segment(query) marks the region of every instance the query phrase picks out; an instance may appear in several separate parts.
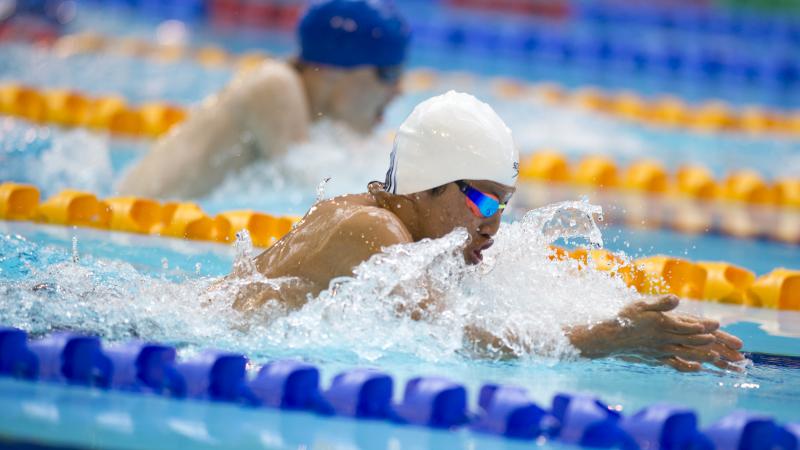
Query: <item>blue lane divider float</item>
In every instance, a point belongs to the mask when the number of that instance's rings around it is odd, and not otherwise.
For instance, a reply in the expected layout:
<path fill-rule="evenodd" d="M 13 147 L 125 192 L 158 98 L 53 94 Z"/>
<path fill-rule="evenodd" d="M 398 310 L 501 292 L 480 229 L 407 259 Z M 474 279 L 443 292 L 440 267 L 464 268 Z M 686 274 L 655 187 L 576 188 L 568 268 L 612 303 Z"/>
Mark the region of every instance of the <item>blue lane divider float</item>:
<path fill-rule="evenodd" d="M 473 430 L 491 434 L 495 434 L 518 439 L 533 439 L 548 432 L 556 424 L 553 416 L 530 400 L 525 389 L 516 387 L 487 384 L 480 389 L 478 405 L 482 412 L 472 426 Z"/>
<path fill-rule="evenodd" d="M 133 341 L 113 346 L 103 349 L 111 360 L 113 368 L 111 383 L 112 389 L 135 391 L 139 392 L 146 391 L 161 395 L 170 395 L 178 390 L 179 374 L 175 368 L 176 352 L 174 348 L 167 346 Z"/>
<path fill-rule="evenodd" d="M 68 383 L 105 388 L 110 387 L 113 367 L 110 359 L 101 350 L 101 343 L 99 338 L 92 336 L 86 336 L 69 333 L 56 333 L 40 339 L 31 341 L 28 346 L 38 360 L 38 378 L 45 381 L 64 381 Z"/>
<path fill-rule="evenodd" d="M 667 404 L 653 405 L 627 417 L 590 395 L 556 394 L 548 411 L 534 403 L 522 387 L 485 384 L 479 392 L 477 413 L 469 412 L 466 387 L 443 377 L 416 377 L 407 382 L 400 404 L 392 404 L 393 378 L 385 373 L 370 369 L 353 369 L 335 376 L 327 390 L 321 390 L 319 369 L 307 363 L 288 360 L 271 362 L 263 366 L 255 377 L 248 379 L 246 358 L 239 354 L 217 351 L 206 351 L 185 361 L 177 361 L 175 349 L 165 345 L 135 341 L 103 347 L 98 337 L 69 333 L 57 333 L 38 339 L 28 339 L 26 331 L 0 326 L 0 376 L 125 391 L 138 395 L 157 395 L 308 412 L 442 429 L 466 427 L 474 431 L 521 440 L 542 438 L 585 447 L 659 450 L 800 450 L 800 423 L 781 425 L 768 416 L 736 410 L 703 430 L 699 430 L 696 412 L 689 409 Z"/>
<path fill-rule="evenodd" d="M 488 24 L 420 22 L 412 23 L 416 38 L 421 45 L 442 46 L 454 51 L 472 51 L 480 53 L 496 53 L 534 59 L 557 64 L 591 68 L 616 69 L 669 77 L 679 76 L 688 80 L 725 80 L 732 83 L 758 84 L 778 88 L 785 88 L 800 84 L 800 63 L 796 51 L 780 48 L 763 52 L 756 55 L 735 44 L 722 45 L 689 39 L 682 40 L 675 38 L 660 41 L 648 40 L 630 40 L 629 34 L 572 32 L 547 26 L 503 27 L 498 24 Z"/>
<path fill-rule="evenodd" d="M 621 417 L 620 413 L 610 408 L 594 397 L 583 395 L 557 394 L 552 401 L 552 414 L 558 420 L 559 424 L 554 430 L 553 435 L 558 437 L 561 441 L 573 444 L 591 447 L 606 448 L 617 447 L 623 439 L 622 432 L 619 423 Z"/>
<path fill-rule="evenodd" d="M 218 401 L 236 402 L 249 397 L 246 381 L 246 369 L 247 359 L 241 355 L 210 350 L 189 361 L 179 363 L 175 366 L 178 375 L 175 379 L 174 394 L 178 397 L 185 397 Z"/>
<path fill-rule="evenodd" d="M 657 448 L 667 450 L 675 450 L 692 448 L 699 450 L 707 447 L 707 439 L 701 435 L 697 427 L 698 421 L 695 412 L 687 408 L 665 404 L 656 404 L 640 411 L 633 415 L 623 418 L 620 424 L 621 429 L 628 435 L 633 442 L 633 448 Z"/>
<path fill-rule="evenodd" d="M 435 428 L 450 428 L 462 425 L 468 422 L 467 405 L 467 396 L 465 387 L 442 377 L 417 377 L 408 381 L 405 390 L 402 403 L 396 406 L 395 410 L 401 422 L 417 425 L 427 426 Z"/>
<path fill-rule="evenodd" d="M 614 2 L 602 1 L 579 4 L 576 13 L 576 20 L 603 26 L 620 26 L 624 27 L 637 26 L 686 31 L 701 35 L 728 35 L 750 40 L 765 40 L 777 44 L 800 44 L 800 22 L 784 15 L 763 13 L 759 14 L 751 10 L 736 12 L 705 8 L 644 6 L 644 3 L 634 7 L 627 2 Z"/>
<path fill-rule="evenodd" d="M 393 380 L 390 376 L 380 371 L 369 369 L 355 369 L 336 375 L 325 395 L 325 399 L 330 407 L 333 414 L 357 418 L 382 419 L 388 419 L 394 417 L 392 406 Z"/>
<path fill-rule="evenodd" d="M 716 448 L 732 448 L 760 450 L 772 449 L 776 447 L 779 431 L 774 422 L 769 416 L 754 414 L 743 411 L 734 411 L 704 431 Z"/>
<path fill-rule="evenodd" d="M 690 80 L 725 81 L 732 83 L 758 84 L 783 89 L 800 85 L 800 57 L 797 52 L 800 41 L 800 23 L 788 21 L 781 17 L 757 17 L 715 14 L 705 10 L 684 12 L 674 9 L 620 6 L 612 2 L 590 3 L 579 8 L 568 24 L 512 21 L 472 14 L 452 16 L 444 6 L 440 14 L 410 14 L 409 18 L 416 45 L 425 46 L 443 46 L 450 50 L 466 50 L 486 54 L 508 54 L 566 65 L 639 72 L 672 78 L 677 75 Z M 102 5 L 136 10 L 148 16 L 188 21 L 207 20 L 210 14 L 210 0 L 81 0 L 81 4 L 91 7 Z M 639 39 L 630 39 L 630 26 L 657 32 Z M 277 8 L 291 6 L 287 1 L 264 0 Z M 730 35 L 722 40 L 717 37 L 718 33 Z M 658 29 L 668 29 L 671 34 L 667 35 Z"/>
<path fill-rule="evenodd" d="M 257 404 L 270 407 L 291 410 L 314 410 L 321 407 L 319 387 L 319 370 L 311 365 L 296 361 L 274 361 L 263 366 L 256 377 L 249 385 Z"/>
<path fill-rule="evenodd" d="M 35 354 L 28 349 L 27 344 L 27 334 L 21 330 L 10 328 L 0 328 L 0 375 L 26 379 L 35 379 L 38 374 L 38 359 Z"/>

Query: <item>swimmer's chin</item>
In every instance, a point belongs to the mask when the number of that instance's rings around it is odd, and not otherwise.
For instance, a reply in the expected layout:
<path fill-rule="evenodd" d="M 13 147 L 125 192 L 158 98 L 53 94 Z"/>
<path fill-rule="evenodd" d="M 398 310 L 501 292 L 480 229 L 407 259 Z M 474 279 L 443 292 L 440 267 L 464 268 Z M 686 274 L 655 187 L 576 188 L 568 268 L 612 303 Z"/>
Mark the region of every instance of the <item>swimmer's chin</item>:
<path fill-rule="evenodd" d="M 482 250 L 478 249 L 469 251 L 465 256 L 467 264 L 474 265 L 480 264 L 483 260 Z"/>
<path fill-rule="evenodd" d="M 469 248 L 465 249 L 465 259 L 467 263 L 473 265 L 481 263 L 483 260 L 483 256 L 482 252 L 490 248 L 493 244 L 493 240 L 490 239 L 478 248 Z"/>

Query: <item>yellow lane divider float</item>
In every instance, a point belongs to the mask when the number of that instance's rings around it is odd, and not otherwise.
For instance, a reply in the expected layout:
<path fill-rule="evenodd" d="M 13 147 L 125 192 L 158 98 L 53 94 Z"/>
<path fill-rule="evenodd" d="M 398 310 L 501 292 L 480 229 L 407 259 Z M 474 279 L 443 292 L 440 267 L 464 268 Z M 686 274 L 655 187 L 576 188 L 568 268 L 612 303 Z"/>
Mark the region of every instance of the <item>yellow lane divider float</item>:
<path fill-rule="evenodd" d="M 156 137 L 167 132 L 174 125 L 184 120 L 187 112 L 181 107 L 161 102 L 150 102 L 135 107 L 128 104 L 123 98 L 116 96 L 91 97 L 77 92 L 60 89 L 39 90 L 25 85 L 13 83 L 0 84 L 0 114 L 15 116 L 37 123 L 50 123 L 69 127 L 83 126 L 98 130 L 104 130 L 116 135 L 133 136 Z"/>
<path fill-rule="evenodd" d="M 106 36 L 95 33 L 88 32 L 66 35 L 56 40 L 52 46 L 56 54 L 66 57 L 78 54 L 95 53 L 104 53 L 124 55 L 155 60 L 167 63 L 183 60 L 192 60 L 207 68 L 233 67 L 239 70 L 249 70 L 257 67 L 266 60 L 270 58 L 269 54 L 256 50 L 249 51 L 234 55 L 220 47 L 212 45 L 196 48 L 173 44 L 161 44 L 137 38 Z"/>
<path fill-rule="evenodd" d="M 523 157 L 520 168 L 520 179 L 545 185 L 538 188 L 545 194 L 554 182 L 575 189 L 567 195 L 573 196 L 589 192 L 626 192 L 669 199 L 680 198 L 727 205 L 724 211 L 714 214 L 721 217 L 719 221 L 708 215 L 709 210 L 696 205 L 692 208 L 680 208 L 677 214 L 666 217 L 672 228 L 682 232 L 720 231 L 724 234 L 740 237 L 761 237 L 791 243 L 800 243 L 800 180 L 796 178 L 784 178 L 768 182 L 758 173 L 748 170 L 732 172 L 723 181 L 717 181 L 706 167 L 691 165 L 682 166 L 673 175 L 669 175 L 661 162 L 649 160 L 636 161 L 623 169 L 607 156 L 588 156 L 571 165 L 564 153 L 545 149 Z M 172 126 L 184 120 L 186 111 L 178 107 L 161 103 L 150 103 L 133 108 L 117 95 L 94 98 L 75 92 L 60 90 L 38 90 L 18 84 L 0 84 L 0 112 L 37 122 L 50 122 L 65 126 L 85 126 L 117 135 L 155 137 L 167 132 Z M 759 217 L 751 217 L 751 212 L 730 205 L 752 205 L 777 211 L 790 209 L 799 213 L 792 215 L 780 213 L 780 217 L 761 217 L 765 214 L 777 215 L 773 212 L 758 211 Z M 654 219 L 655 211 L 649 211 L 641 218 L 634 213 L 627 214 L 623 220 L 645 221 L 648 226 L 663 225 L 662 221 Z M 560 200 L 552 197 L 547 202 Z"/>
<path fill-rule="evenodd" d="M 660 162 L 648 160 L 636 161 L 623 172 L 612 159 L 604 156 L 589 156 L 582 159 L 572 168 L 563 153 L 551 150 L 544 150 L 525 156 L 520 167 L 520 179 L 570 183 L 574 185 L 601 188 L 618 188 L 655 193 L 677 193 L 694 198 L 713 199 L 765 205 L 776 205 L 800 208 L 800 178 L 783 178 L 768 184 L 758 173 L 749 170 L 733 172 L 719 184 L 707 169 L 701 166 L 682 166 L 671 178 Z M 174 125 L 184 120 L 187 114 L 185 110 L 177 106 L 156 102 L 133 107 L 117 96 L 91 97 L 75 92 L 63 90 L 39 90 L 26 86 L 12 83 L 0 85 L 0 113 L 11 115 L 35 122 L 49 122 L 65 126 L 84 126 L 121 135 L 155 137 L 167 132 Z"/>
<path fill-rule="evenodd" d="M 738 266 L 724 262 L 694 262 L 683 259 L 660 255 L 641 258 L 631 262 L 616 254 L 604 249 L 588 250 L 581 248 L 569 252 L 559 247 L 552 247 L 553 257 L 560 259 L 571 258 L 579 261 L 579 266 L 588 265 L 599 270 L 611 272 L 641 293 L 657 295 L 670 293 L 686 298 L 749 306 L 788 310 L 800 310 L 800 270 L 778 268 L 767 274 L 757 278 L 753 272 Z"/>
<path fill-rule="evenodd" d="M 207 241 L 224 242 L 234 242 L 236 230 L 246 229 L 250 232 L 254 245 L 264 247 L 269 245 L 290 231 L 298 217 L 279 217 L 252 211 L 236 211 L 224 212 L 214 217 L 209 216 L 194 202 L 170 202 L 162 204 L 154 200 L 135 197 L 119 197 L 99 199 L 92 193 L 69 189 L 63 190 L 40 203 L 39 190 L 34 186 L 7 182 L 0 185 L 0 219 L 33 221 L 58 225 L 69 225 Z"/>
<path fill-rule="evenodd" d="M 748 106 L 737 110 L 722 100 L 711 100 L 695 105 L 691 105 L 674 96 L 663 96 L 649 99 L 632 92 L 606 92 L 594 87 L 590 87 L 569 91 L 555 83 L 543 83 L 530 85 L 517 81 L 500 78 L 493 82 L 495 94 L 502 98 L 517 99 L 529 95 L 542 99 L 549 103 L 576 107 L 644 124 L 672 128 L 680 128 L 703 132 L 736 132 L 760 135 L 773 133 L 794 136 L 800 135 L 800 111 L 777 111 L 758 106 Z"/>
<path fill-rule="evenodd" d="M 721 181 L 717 181 L 706 167 L 694 165 L 683 165 L 671 176 L 661 162 L 650 160 L 635 161 L 623 170 L 612 160 L 606 156 L 592 155 L 584 157 L 573 165 L 564 154 L 554 150 L 541 150 L 523 157 L 520 166 L 520 180 L 564 183 L 594 189 L 621 189 L 656 194 L 678 195 L 698 199 L 793 208 L 800 208 L 800 178 L 783 178 L 768 182 L 753 170 L 734 171 Z"/>
<path fill-rule="evenodd" d="M 569 91 L 560 85 L 552 83 L 529 84 L 522 81 L 498 77 L 492 83 L 496 94 L 502 98 L 519 98 L 531 93 L 552 103 L 575 105 L 585 109 L 647 124 L 704 131 L 734 131 L 755 134 L 776 133 L 800 136 L 800 111 L 781 112 L 753 106 L 735 110 L 722 100 L 711 100 L 698 105 L 690 105 L 673 96 L 664 96 L 652 99 L 646 99 L 633 92 L 607 92 L 595 87 L 590 87 Z M 146 58 L 164 62 L 173 62 L 179 59 L 188 59 L 210 68 L 234 65 L 237 70 L 249 70 L 261 64 L 269 55 L 256 51 L 234 55 L 217 46 L 194 48 L 154 43 L 142 39 L 113 37 L 92 33 L 81 33 L 63 36 L 54 42 L 53 49 L 58 55 L 67 56 L 82 53 L 114 53 Z M 404 88 L 411 91 L 425 91 L 433 88 L 442 73 L 428 69 L 415 69 L 407 72 Z"/>
<path fill-rule="evenodd" d="M 51 224 L 83 226 L 119 231 L 149 234 L 204 241 L 233 242 L 237 231 L 244 228 L 249 231 L 255 245 L 263 247 L 268 246 L 285 235 L 300 218 L 296 217 L 279 217 L 252 211 L 236 211 L 224 212 L 212 218 L 194 203 L 160 203 L 153 200 L 134 197 L 118 197 L 101 200 L 91 193 L 74 190 L 65 190 L 40 203 L 38 190 L 35 186 L 13 183 L 2 183 L 0 187 L 0 219 L 36 221 Z M 724 262 L 692 262 L 684 259 L 662 256 L 640 258 L 632 263 L 606 249 L 588 250 L 580 248 L 572 251 L 553 246 L 552 258 L 577 260 L 580 267 L 588 265 L 618 275 L 630 286 L 645 294 L 661 294 L 672 293 L 683 297 L 768 308 L 800 310 L 800 270 L 779 268 L 757 279 L 752 271 Z"/>
<path fill-rule="evenodd" d="M 592 203 L 602 206 L 606 223 L 621 223 L 638 228 L 662 228 L 684 233 L 720 234 L 739 238 L 764 239 L 793 244 L 800 244 L 800 179 L 784 178 L 769 182 L 753 171 L 735 171 L 722 180 L 716 180 L 708 169 L 701 166 L 684 165 L 671 174 L 657 161 L 645 160 L 635 161 L 626 167 L 618 167 L 615 162 L 605 156 L 587 156 L 572 162 L 561 152 L 544 150 L 523 157 L 520 167 L 520 183 L 516 197 L 524 204 L 533 207 L 571 199 L 586 195 Z"/>

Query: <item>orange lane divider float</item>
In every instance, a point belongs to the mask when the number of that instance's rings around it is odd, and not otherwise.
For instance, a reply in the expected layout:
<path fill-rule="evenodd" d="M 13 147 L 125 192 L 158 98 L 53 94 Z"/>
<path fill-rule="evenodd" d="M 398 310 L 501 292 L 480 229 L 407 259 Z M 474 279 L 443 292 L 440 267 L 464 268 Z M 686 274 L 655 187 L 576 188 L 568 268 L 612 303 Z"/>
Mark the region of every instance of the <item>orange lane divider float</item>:
<path fill-rule="evenodd" d="M 40 200 L 40 194 L 38 189 L 34 186 L 11 183 L 0 184 L 0 218 L 8 220 L 29 220 L 35 216 Z"/>
<path fill-rule="evenodd" d="M 136 197 L 114 197 L 100 200 L 92 193 L 69 189 L 63 190 L 40 203 L 39 191 L 35 186 L 7 182 L 0 185 L 0 219 L 33 221 L 57 225 L 83 226 L 110 230 L 216 242 L 234 242 L 236 231 L 243 229 L 248 229 L 255 246 L 267 247 L 290 231 L 298 217 L 281 217 L 250 211 L 238 211 L 224 212 L 214 217 L 209 216 L 196 204 L 189 202 L 170 202 L 162 204 L 154 200 Z"/>
<path fill-rule="evenodd" d="M 50 123 L 62 126 L 84 126 L 98 130 L 107 131 L 116 135 L 150 137 L 156 137 L 165 133 L 174 125 L 184 120 L 187 114 L 185 108 L 160 102 L 150 102 L 135 107 L 128 104 L 123 98 L 116 96 L 91 97 L 77 92 L 60 89 L 50 90 L 39 90 L 32 87 L 14 83 L 0 84 L 0 113 L 18 117 L 37 123 Z"/>
<path fill-rule="evenodd" d="M 661 255 L 645 257 L 630 261 L 619 255 L 603 249 L 595 249 L 589 250 L 581 248 L 569 251 L 553 245 L 551 259 L 565 259 L 570 258 L 578 261 L 580 267 L 587 265 L 599 270 L 609 272 L 619 277 L 627 284 L 641 293 L 654 295 L 673 294 L 686 298 L 757 307 L 790 310 L 800 310 L 800 270 L 778 268 L 767 274 L 757 278 L 753 272 L 730 263 L 705 261 L 697 262 Z"/>
<path fill-rule="evenodd" d="M 542 151 L 523 158 L 520 168 L 520 182 L 516 199 L 530 208 L 588 195 L 590 201 L 603 207 L 606 222 L 640 228 L 659 228 L 694 234 L 717 234 L 739 238 L 762 239 L 792 244 L 800 244 L 800 179 L 782 179 L 769 183 L 752 171 L 737 171 L 718 182 L 707 168 L 699 166 L 683 166 L 671 175 L 659 162 L 647 160 L 637 161 L 626 167 L 616 167 L 612 160 L 599 156 L 588 156 L 571 166 L 566 156 L 554 151 Z"/>
<path fill-rule="evenodd" d="M 501 79 L 493 83 L 495 93 L 502 98 L 518 98 L 530 94 L 552 104 L 572 105 L 588 110 L 646 124 L 674 128 L 683 128 L 704 132 L 716 132 L 731 131 L 756 135 L 772 133 L 794 136 L 800 135 L 800 111 L 775 111 L 756 106 L 750 106 L 739 109 L 735 109 L 722 100 L 710 100 L 697 105 L 690 105 L 678 98 L 671 96 L 663 96 L 649 99 L 632 92 L 607 92 L 594 87 L 587 87 L 570 91 L 555 83 L 544 83 L 529 85 L 513 80 Z"/>
<path fill-rule="evenodd" d="M 243 71 L 251 70 L 270 58 L 268 54 L 255 50 L 233 55 L 221 47 L 211 45 L 197 48 L 191 48 L 179 45 L 169 44 L 161 44 L 137 38 L 106 36 L 89 32 L 63 36 L 55 41 L 52 48 L 60 56 L 69 56 L 77 54 L 94 53 L 102 53 L 115 54 L 145 58 L 167 63 L 183 60 L 192 60 L 207 68 L 214 68 L 230 66 Z"/>
<path fill-rule="evenodd" d="M 40 203 L 38 190 L 35 186 L 13 183 L 2 183 L 0 187 L 0 219 L 37 221 L 52 224 L 86 226 L 104 229 L 206 241 L 233 242 L 237 231 L 247 228 L 255 245 L 264 247 L 270 245 L 290 231 L 298 217 L 279 217 L 252 211 L 235 211 L 223 212 L 213 218 L 204 213 L 198 205 L 189 202 L 161 204 L 157 201 L 135 197 L 115 197 L 102 200 L 90 193 L 73 190 L 65 190 Z M 769 308 L 800 310 L 800 271 L 779 268 L 757 279 L 751 271 L 725 262 L 696 262 L 665 256 L 652 256 L 629 261 L 622 256 L 603 249 L 577 249 L 569 251 L 559 247 L 552 247 L 552 258 L 578 260 L 579 267 L 588 265 L 619 277 L 628 285 L 645 294 L 664 294 L 671 293 L 688 298 Z"/>
<path fill-rule="evenodd" d="M 800 178 L 788 178 L 778 179 L 770 183 L 755 171 L 745 170 L 732 172 L 723 180 L 718 182 L 707 168 L 694 165 L 686 165 L 679 168 L 674 175 L 670 175 L 661 162 L 649 160 L 635 161 L 623 170 L 610 158 L 597 155 L 586 156 L 572 166 L 566 155 L 554 150 L 541 150 L 523 157 L 520 166 L 520 180 L 557 182 L 596 189 L 616 188 L 654 194 L 670 194 L 699 199 L 794 208 L 800 207 Z"/>
<path fill-rule="evenodd" d="M 522 81 L 496 77 L 492 82 L 495 94 L 502 98 L 518 98 L 531 93 L 552 103 L 568 104 L 630 120 L 653 125 L 687 128 L 699 131 L 734 131 L 755 134 L 775 133 L 793 135 L 800 135 L 800 111 L 781 112 L 768 110 L 761 107 L 751 106 L 736 110 L 723 101 L 713 100 L 697 105 L 690 105 L 676 97 L 668 96 L 646 99 L 633 92 L 607 92 L 595 87 L 586 87 L 572 91 L 554 83 L 529 84 Z M 63 36 L 54 42 L 53 49 L 58 55 L 67 56 L 82 53 L 106 53 L 130 55 L 165 62 L 173 62 L 181 59 L 194 61 L 207 68 L 233 66 L 238 70 L 246 71 L 257 67 L 271 56 L 259 51 L 251 51 L 236 55 L 216 46 L 189 48 L 183 46 L 160 44 L 136 38 L 120 38 L 91 33 L 81 33 Z M 428 69 L 414 69 L 407 72 L 404 82 L 404 89 L 416 92 L 430 90 L 444 74 Z"/>

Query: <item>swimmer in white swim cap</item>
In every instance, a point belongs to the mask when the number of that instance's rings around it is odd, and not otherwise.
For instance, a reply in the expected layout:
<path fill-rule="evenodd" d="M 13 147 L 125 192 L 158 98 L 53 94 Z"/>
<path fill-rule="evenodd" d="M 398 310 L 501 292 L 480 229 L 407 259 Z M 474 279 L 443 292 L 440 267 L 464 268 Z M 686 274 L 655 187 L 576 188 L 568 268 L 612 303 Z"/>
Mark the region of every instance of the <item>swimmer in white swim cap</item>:
<path fill-rule="evenodd" d="M 467 94 L 450 92 L 420 103 L 398 130 L 385 183 L 371 182 L 366 193 L 339 197 L 317 203 L 293 230 L 255 259 L 256 268 L 268 278 L 292 277 L 301 281 L 279 289 L 268 283 L 254 283 L 238 293 L 234 307 L 244 311 L 257 309 L 269 301 L 279 301 L 289 308 L 299 308 L 329 286 L 332 279 L 352 275 L 355 267 L 389 246 L 442 237 L 459 227 L 465 228 L 471 237 L 464 250 L 465 261 L 472 264 L 480 264 L 483 251 L 493 244 L 492 237 L 499 229 L 502 212 L 515 190 L 519 156 L 509 129 L 490 106 Z M 709 362 L 730 369 L 730 363 L 742 360 L 740 339 L 718 330 L 719 324 L 715 321 L 670 313 L 679 303 L 675 296 L 665 296 L 653 302 L 638 301 L 621 311 L 620 318 L 590 327 L 575 327 L 564 332 L 583 356 L 594 358 L 623 355 L 663 363 L 684 371 L 700 370 L 701 363 Z M 471 348 L 504 350 L 501 341 L 488 330 L 470 328 L 465 331 Z M 421 302 L 421 307 L 436 302 L 434 297 Z M 419 312 L 410 316 L 419 320 Z"/>

